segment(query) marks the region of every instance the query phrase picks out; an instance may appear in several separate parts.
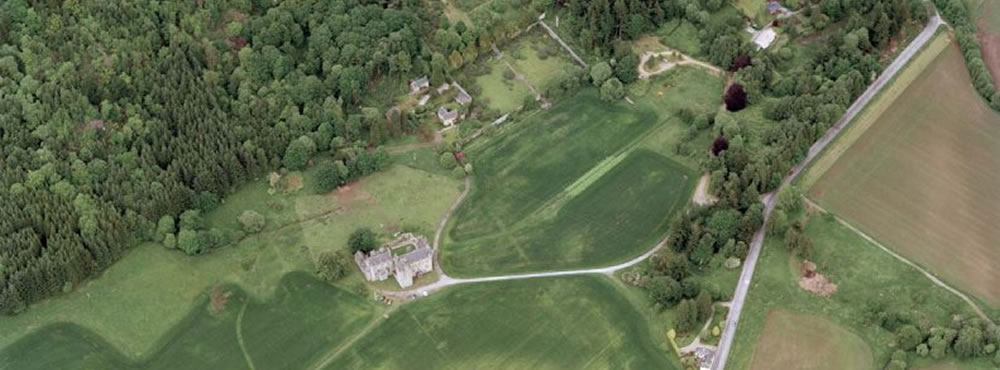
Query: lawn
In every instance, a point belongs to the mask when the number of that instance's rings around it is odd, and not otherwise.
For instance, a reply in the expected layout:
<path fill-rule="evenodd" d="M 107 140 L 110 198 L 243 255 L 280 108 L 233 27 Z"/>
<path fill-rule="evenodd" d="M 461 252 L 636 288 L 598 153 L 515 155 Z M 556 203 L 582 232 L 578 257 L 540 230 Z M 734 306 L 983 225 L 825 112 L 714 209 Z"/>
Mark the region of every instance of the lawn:
<path fill-rule="evenodd" d="M 476 77 L 475 80 L 482 90 L 480 98 L 485 100 L 488 106 L 501 112 L 510 112 L 519 108 L 523 103 L 525 98 L 533 95 L 528 87 L 522 82 L 515 79 L 509 79 L 504 77 L 504 73 L 508 68 L 502 60 L 498 59 L 489 59 L 486 63 L 491 72 Z"/>
<path fill-rule="evenodd" d="M 599 99 L 596 89 L 587 89 L 561 101 L 550 109 L 536 113 L 507 128 L 488 142 L 476 144 L 468 150 L 475 169 L 473 191 L 455 214 L 443 247 L 442 262 L 447 271 L 460 275 L 473 275 L 601 265 L 626 259 L 650 247 L 663 234 L 666 220 L 688 200 L 696 177 L 694 160 L 679 157 L 671 151 L 681 139 L 684 127 L 673 115 L 679 107 L 717 107 L 722 81 L 697 69 L 679 69 L 675 74 L 650 82 L 649 91 L 636 99 L 636 104 L 606 103 Z M 613 157 L 623 161 L 629 152 L 643 147 L 672 158 L 658 158 L 650 153 L 611 166 L 607 161 Z M 606 175 L 606 171 L 621 171 L 622 175 Z"/>
<path fill-rule="evenodd" d="M 972 88 L 964 61 L 956 45 L 945 49 L 921 75 L 880 115 L 875 123 L 849 147 L 809 190 L 809 196 L 826 208 L 846 219 L 860 229 L 964 290 L 971 292 L 995 307 L 1000 304 L 1000 269 L 992 268 L 993 261 L 1000 259 L 1000 233 L 996 232 L 995 220 L 1000 218 L 1000 207 L 996 191 L 1000 185 L 1000 115 L 990 109 Z"/>
<path fill-rule="evenodd" d="M 677 369 L 664 345 L 665 337 L 653 337 L 649 328 L 651 324 L 622 294 L 622 289 L 605 277 L 578 277 L 491 283 L 455 287 L 393 312 L 385 322 L 361 339 L 331 363 L 328 369 L 403 369 L 422 368 L 435 369 L 506 368 L 541 369 Z"/>
<path fill-rule="evenodd" d="M 876 368 L 873 362 L 871 351 L 865 343 L 858 336 L 822 317 L 788 312 L 779 309 L 769 312 L 766 318 L 764 329 L 759 338 L 750 369 L 789 369 L 793 368 L 823 370 L 856 369 L 871 369 Z"/>
<path fill-rule="evenodd" d="M 265 301 L 279 292 L 276 287 L 286 273 L 299 270 L 310 271 L 314 269 L 313 256 L 321 251 L 344 248 L 349 233 L 359 226 L 369 226 L 384 234 L 406 227 L 432 236 L 440 219 L 461 191 L 461 181 L 451 177 L 439 176 L 396 164 L 389 169 L 352 184 L 351 190 L 327 195 L 317 195 L 304 189 L 298 193 L 268 195 L 266 180 L 252 181 L 227 199 L 224 205 L 205 217 L 209 224 L 218 227 L 235 227 L 235 217 L 245 209 L 257 209 L 269 219 L 267 229 L 236 244 L 220 248 L 207 255 L 191 257 L 155 244 L 140 245 L 99 277 L 89 281 L 75 291 L 31 306 L 26 312 L 0 320 L 0 349 L 52 323 L 73 323 L 94 332 L 130 359 L 143 358 L 156 350 L 155 344 L 177 325 L 211 287 L 224 283 L 234 283 L 256 300 Z M 341 284 L 352 289 L 361 282 L 359 276 L 351 276 Z M 306 184 L 312 180 L 310 174 L 306 174 Z"/>
<path fill-rule="evenodd" d="M 871 310 L 877 308 L 911 315 L 917 321 L 926 321 L 936 325 L 948 325 L 954 313 L 973 318 L 971 308 L 958 297 L 935 285 L 919 271 L 894 258 L 832 218 L 816 214 L 811 217 L 804 232 L 813 243 L 812 261 L 818 266 L 816 270 L 838 286 L 836 292 L 825 299 L 798 287 L 800 259 L 792 258 L 780 239 L 769 235 L 761 253 L 733 345 L 729 364 L 731 369 L 765 368 L 788 368 L 787 363 L 770 363 L 770 359 L 778 360 L 770 346 L 761 343 L 784 342 L 782 336 L 802 336 L 800 342 L 810 344 L 796 352 L 794 361 L 809 363 L 823 362 L 831 345 L 839 351 L 866 353 L 857 342 L 858 336 L 868 348 L 875 364 L 885 364 L 893 351 L 894 334 L 869 320 Z M 807 321 L 840 339 L 816 343 L 812 334 L 793 330 L 778 330 L 775 338 L 770 327 L 786 325 L 789 318 L 774 319 L 778 313 Z M 830 362 L 836 368 L 871 368 L 875 366 L 855 367 L 848 363 Z"/>
<path fill-rule="evenodd" d="M 229 297 L 219 311 L 212 310 L 207 294 L 203 295 L 191 312 L 158 343 L 154 354 L 135 362 L 129 360 L 99 336 L 88 330 L 72 324 L 55 324 L 25 337 L 0 351 L 0 368 L 29 370 L 34 369 L 193 369 L 198 368 L 231 369 L 254 367 L 263 369 L 302 368 L 316 360 L 319 355 L 345 341 L 367 324 L 373 317 L 373 304 L 351 293 L 341 290 L 302 272 L 285 275 L 274 297 L 265 302 L 258 302 L 236 286 L 229 286 L 223 289 Z"/>
<path fill-rule="evenodd" d="M 656 33 L 661 43 L 666 46 L 677 50 L 692 57 L 702 56 L 703 52 L 700 40 L 698 36 L 698 28 L 688 21 L 680 19 L 676 19 L 665 23 Z"/>

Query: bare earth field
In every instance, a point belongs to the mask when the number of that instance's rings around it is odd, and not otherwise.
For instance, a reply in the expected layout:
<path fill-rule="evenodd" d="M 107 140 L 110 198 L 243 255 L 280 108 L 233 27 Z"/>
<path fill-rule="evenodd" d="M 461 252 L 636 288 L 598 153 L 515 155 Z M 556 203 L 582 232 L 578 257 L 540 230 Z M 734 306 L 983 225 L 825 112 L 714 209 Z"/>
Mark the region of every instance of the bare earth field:
<path fill-rule="evenodd" d="M 976 19 L 977 26 L 979 30 L 979 38 L 982 45 L 982 50 L 984 61 L 991 72 L 996 83 L 1000 85 L 1000 2 L 994 1 L 983 1 L 979 8 L 973 13 L 978 15 Z"/>
<path fill-rule="evenodd" d="M 875 367 L 871 351 L 862 339 L 849 331 L 822 317 L 788 312 L 781 310 L 773 310 L 767 316 L 765 326 L 755 350 L 750 368 L 755 369 L 870 369 Z"/>
<path fill-rule="evenodd" d="M 1000 115 L 990 110 L 971 87 L 971 82 L 959 49 L 953 44 L 943 51 L 928 68 L 837 161 L 809 191 L 809 195 L 862 230 L 949 281 L 985 300 L 993 306 L 1000 305 L 1000 269 L 993 268 L 993 261 L 1000 260 L 1000 230 L 995 226 L 1000 214 Z"/>

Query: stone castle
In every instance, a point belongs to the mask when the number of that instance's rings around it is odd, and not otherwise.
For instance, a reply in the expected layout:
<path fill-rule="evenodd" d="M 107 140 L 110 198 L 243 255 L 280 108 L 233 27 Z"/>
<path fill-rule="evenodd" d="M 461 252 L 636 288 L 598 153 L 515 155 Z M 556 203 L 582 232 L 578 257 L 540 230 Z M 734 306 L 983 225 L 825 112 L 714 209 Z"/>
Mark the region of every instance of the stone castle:
<path fill-rule="evenodd" d="M 404 288 L 411 286 L 416 277 L 433 271 L 433 251 L 429 246 L 426 238 L 422 236 L 416 236 L 410 233 L 404 233 L 394 241 L 368 254 L 360 251 L 355 254 L 355 261 L 368 281 L 382 281 L 388 279 L 391 274 L 400 286 Z M 405 251 L 397 254 L 393 252 L 403 249 Z"/>

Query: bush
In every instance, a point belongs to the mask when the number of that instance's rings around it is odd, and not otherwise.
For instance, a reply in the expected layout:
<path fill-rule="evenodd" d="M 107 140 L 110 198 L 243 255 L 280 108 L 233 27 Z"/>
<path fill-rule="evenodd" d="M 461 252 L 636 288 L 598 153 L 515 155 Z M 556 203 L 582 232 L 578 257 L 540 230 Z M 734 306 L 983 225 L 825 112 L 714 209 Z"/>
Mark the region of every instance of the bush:
<path fill-rule="evenodd" d="M 607 79 L 611 77 L 612 73 L 611 66 L 606 62 L 601 62 L 591 67 L 590 75 L 592 83 L 596 86 L 601 86 Z"/>
<path fill-rule="evenodd" d="M 359 228 L 352 233 L 349 238 L 348 243 L 350 250 L 354 253 L 361 251 L 367 253 L 375 249 L 376 244 L 375 233 L 369 228 Z"/>
<path fill-rule="evenodd" d="M 735 83 L 728 88 L 724 98 L 727 111 L 735 112 L 744 109 L 747 105 L 747 95 L 743 85 Z"/>
<path fill-rule="evenodd" d="M 265 218 L 260 214 L 254 211 L 250 210 L 246 210 L 238 216 L 238 220 L 242 225 L 244 231 L 248 233 L 257 233 L 263 230 L 265 226 L 266 222 Z"/>
<path fill-rule="evenodd" d="M 315 178 L 317 189 L 320 193 L 327 193 L 343 183 L 348 172 L 346 167 L 341 161 L 337 161 L 336 164 L 333 162 L 325 162 L 319 163 L 316 167 Z M 338 164 L 342 169 L 343 170 L 338 169 Z"/>
<path fill-rule="evenodd" d="M 620 99 L 624 97 L 624 87 L 621 81 L 616 78 L 609 78 L 601 85 L 600 94 L 602 100 L 607 101 L 611 101 Z"/>
<path fill-rule="evenodd" d="M 516 76 L 514 72 L 509 68 L 505 68 L 503 72 L 502 73 L 503 78 L 507 80 L 513 80 Z"/>
<path fill-rule="evenodd" d="M 439 162 L 443 168 L 447 169 L 451 169 L 457 166 L 457 163 L 454 156 L 451 152 L 442 153 L 439 159 Z"/>
<path fill-rule="evenodd" d="M 339 280 L 346 276 L 349 270 L 350 262 L 349 263 L 350 258 L 342 252 L 325 251 L 319 254 L 316 264 L 317 264 L 317 275 L 321 278 L 331 283 Z"/>

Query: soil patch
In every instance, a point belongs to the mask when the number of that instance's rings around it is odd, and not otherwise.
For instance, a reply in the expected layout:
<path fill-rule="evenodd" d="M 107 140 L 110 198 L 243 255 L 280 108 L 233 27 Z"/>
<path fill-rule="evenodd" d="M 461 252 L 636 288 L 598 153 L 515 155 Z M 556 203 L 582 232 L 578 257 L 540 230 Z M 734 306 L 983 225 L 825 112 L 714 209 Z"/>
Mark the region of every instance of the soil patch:
<path fill-rule="evenodd" d="M 348 211 L 358 204 L 375 204 L 375 197 L 370 193 L 364 190 L 365 179 L 361 179 L 339 187 L 334 191 L 329 194 L 338 205 L 337 213 Z"/>
<path fill-rule="evenodd" d="M 705 173 L 701 176 L 696 187 L 693 198 L 694 203 L 701 206 L 705 206 L 713 204 L 719 199 L 709 192 L 709 187 L 711 178 L 710 174 Z"/>
<path fill-rule="evenodd" d="M 985 31 L 979 31 L 979 38 L 982 44 L 982 50 L 984 62 L 992 75 L 995 83 L 1000 85 L 1000 35 Z M 981 24 L 979 28 L 983 30 L 985 26 Z M 984 21 L 980 21 L 982 24 Z"/>
<path fill-rule="evenodd" d="M 816 266 L 812 261 L 805 260 L 800 265 L 800 273 L 801 277 L 799 281 L 799 286 L 803 289 L 822 297 L 828 297 L 837 291 L 837 284 L 831 282 L 823 275 L 816 271 Z"/>

